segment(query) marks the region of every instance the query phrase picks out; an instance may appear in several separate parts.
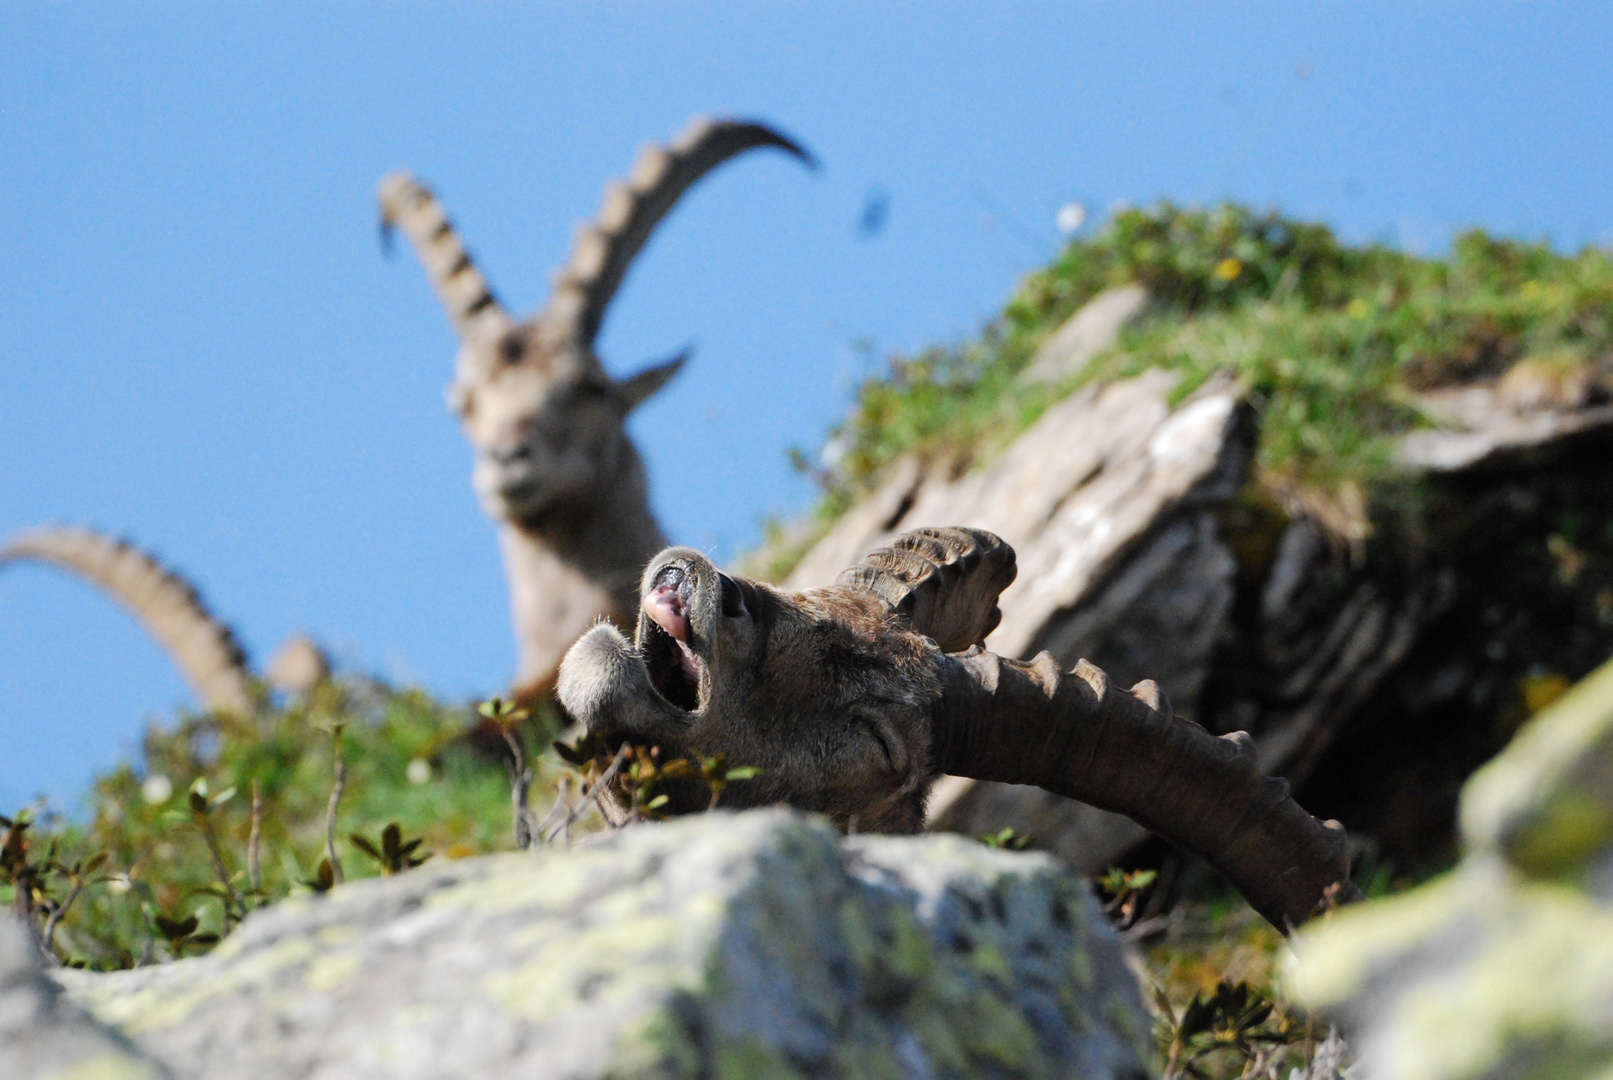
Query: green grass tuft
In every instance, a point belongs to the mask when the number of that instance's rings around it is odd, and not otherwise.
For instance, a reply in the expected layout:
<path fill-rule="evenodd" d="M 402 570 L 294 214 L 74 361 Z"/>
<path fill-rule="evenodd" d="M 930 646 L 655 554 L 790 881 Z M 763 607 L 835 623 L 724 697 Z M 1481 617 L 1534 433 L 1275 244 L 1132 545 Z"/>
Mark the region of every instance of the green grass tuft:
<path fill-rule="evenodd" d="M 423 840 L 411 853 L 443 859 L 513 848 L 510 782 L 503 762 L 467 737 L 474 713 L 440 704 L 418 690 L 396 690 L 368 681 L 350 680 L 320 686 L 310 702 L 267 712 L 254 719 L 187 715 L 170 727 L 149 729 L 139 766 L 122 765 L 96 780 L 88 822 L 45 821 L 28 835 L 33 861 L 42 865 L 53 848 L 56 861 L 65 865 L 106 852 L 97 883 L 83 890 L 57 930 L 54 943 L 64 959 L 97 967 L 120 967 L 145 957 L 160 959 L 173 951 L 163 944 L 159 917 L 177 925 L 195 914 L 199 933 L 227 933 L 226 898 L 197 807 L 215 836 L 230 888 L 246 911 L 317 882 L 325 847 L 326 817 L 333 776 L 333 727 L 340 722 L 347 777 L 335 829 L 339 857 L 348 880 L 385 873 L 387 865 L 366 855 L 351 836 L 383 837 L 395 822 L 403 836 Z M 262 796 L 259 854 L 261 890 L 254 895 L 247 869 L 253 784 Z M 561 764 L 548 754 L 540 759 L 536 796 L 550 798 Z M 47 874 L 47 896 L 64 899 L 66 878 Z M 533 749 L 548 744 L 541 723 L 526 733 Z M 0 879 L 0 902 L 15 902 L 14 887 Z"/>

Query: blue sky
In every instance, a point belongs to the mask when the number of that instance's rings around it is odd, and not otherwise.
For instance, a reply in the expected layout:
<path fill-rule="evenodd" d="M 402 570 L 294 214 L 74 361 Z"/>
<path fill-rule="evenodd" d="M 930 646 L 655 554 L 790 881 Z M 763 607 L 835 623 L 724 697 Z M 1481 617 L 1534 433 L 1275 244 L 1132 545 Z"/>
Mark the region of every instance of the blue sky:
<path fill-rule="evenodd" d="M 134 537 L 188 572 L 261 661 L 291 631 L 312 631 L 346 664 L 460 698 L 497 692 L 514 669 L 505 593 L 492 531 L 470 495 L 468 450 L 441 401 L 454 341 L 411 256 L 381 257 L 372 194 L 383 173 L 405 166 L 435 185 L 506 304 L 523 312 L 539 302 L 572 232 L 644 141 L 666 139 L 698 111 L 768 118 L 812 147 L 825 167 L 812 177 L 776 155 L 742 158 L 694 190 L 636 265 L 600 341 L 608 367 L 623 373 L 692 341 L 698 350 L 686 373 L 633 420 L 669 534 L 726 557 L 754 542 L 762 515 L 800 510 L 812 493 L 785 463 L 790 444 L 815 449 L 876 357 L 966 335 L 995 312 L 1019 276 L 1056 252 L 1059 205 L 1235 198 L 1330 222 L 1346 236 L 1439 251 L 1453 229 L 1473 224 L 1569 246 L 1613 241 L 1613 12 L 1603 5 L 707 4 L 92 5 L 16 3 L 0 9 L 0 535 L 43 521 L 85 522 Z M 0 574 L 0 810 L 44 792 L 70 807 L 92 773 L 131 753 L 143 726 L 189 701 L 183 683 L 130 619 L 89 589 L 41 569 Z M 856 229 L 871 191 L 889 195 L 888 224 L 870 239 Z"/>

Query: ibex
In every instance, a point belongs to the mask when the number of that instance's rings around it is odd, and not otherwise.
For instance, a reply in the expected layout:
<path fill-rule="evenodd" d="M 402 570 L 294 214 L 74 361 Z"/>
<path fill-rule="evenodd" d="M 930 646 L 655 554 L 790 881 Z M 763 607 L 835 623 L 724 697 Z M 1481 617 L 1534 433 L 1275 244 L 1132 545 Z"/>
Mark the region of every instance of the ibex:
<path fill-rule="evenodd" d="M 827 815 L 841 826 L 898 833 L 921 830 L 928 787 L 942 773 L 1041 787 L 1130 817 L 1165 838 L 1211 862 L 1272 923 L 1283 930 L 1305 921 L 1327 897 L 1350 895 L 1348 845 L 1342 826 L 1317 821 L 1294 802 L 1284 780 L 1262 775 L 1246 733 L 1217 737 L 1174 715 L 1155 684 L 1147 680 L 1124 692 L 1110 686 L 1103 672 L 1082 660 L 1068 678 L 1046 652 L 1026 664 L 1001 658 L 979 647 L 1000 619 L 998 596 L 1017 574 L 1013 549 L 987 531 L 947 528 L 910 531 L 841 575 L 834 586 L 791 593 L 723 573 L 693 549 L 669 548 L 654 559 L 642 578 L 642 603 L 633 644 L 607 624 L 592 628 L 567 652 L 557 689 L 565 710 L 606 741 L 660 746 L 664 758 L 717 756 L 762 770 L 756 778 L 728 789 L 727 803 L 739 807 L 783 802 Z"/>
<path fill-rule="evenodd" d="M 207 711 L 247 716 L 254 710 L 253 674 L 231 629 L 211 612 L 191 583 L 146 551 L 88 529 L 76 527 L 46 527 L 21 533 L 0 548 L 0 567 L 12 562 L 37 561 L 60 568 L 103 590 L 120 603 L 157 639 Z M 304 692 L 329 675 L 328 661 L 315 643 L 299 635 L 287 640 L 272 660 L 266 676 L 268 683 L 293 693 Z"/>
<path fill-rule="evenodd" d="M 566 646 L 602 614 L 629 625 L 636 605 L 635 584 L 644 565 L 667 541 L 650 508 L 642 459 L 623 428 L 625 417 L 675 375 L 686 357 L 682 354 L 621 381 L 607 374 L 593 348 L 606 311 L 634 258 L 663 217 L 690 186 L 729 158 L 752 148 L 777 147 L 815 168 L 812 157 L 789 139 L 760 123 L 696 119 L 668 148 L 646 147 L 626 182 L 608 185 L 597 220 L 579 231 L 568 263 L 557 273 L 550 298 L 537 314 L 520 323 L 506 313 L 462 245 L 434 194 L 406 174 L 389 175 L 379 187 L 383 228 L 399 227 L 410 239 L 461 343 L 447 397 L 475 453 L 473 484 L 487 513 L 498 522 L 519 648 L 518 690 L 532 690 L 548 683 Z"/>

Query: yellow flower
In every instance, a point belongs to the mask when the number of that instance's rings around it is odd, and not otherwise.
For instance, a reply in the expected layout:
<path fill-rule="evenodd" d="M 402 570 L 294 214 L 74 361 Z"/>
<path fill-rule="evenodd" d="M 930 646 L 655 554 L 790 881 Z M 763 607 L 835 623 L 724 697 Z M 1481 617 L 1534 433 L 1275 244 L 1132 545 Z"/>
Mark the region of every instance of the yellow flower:
<path fill-rule="evenodd" d="M 1235 258 L 1230 257 L 1221 261 L 1214 270 L 1214 276 L 1218 279 L 1224 281 L 1230 281 L 1238 277 L 1243 268 L 1242 262 Z"/>
<path fill-rule="evenodd" d="M 1370 312 L 1370 306 L 1367 301 L 1358 297 L 1351 300 L 1347 307 L 1347 313 L 1351 318 L 1360 319 L 1365 317 Z"/>

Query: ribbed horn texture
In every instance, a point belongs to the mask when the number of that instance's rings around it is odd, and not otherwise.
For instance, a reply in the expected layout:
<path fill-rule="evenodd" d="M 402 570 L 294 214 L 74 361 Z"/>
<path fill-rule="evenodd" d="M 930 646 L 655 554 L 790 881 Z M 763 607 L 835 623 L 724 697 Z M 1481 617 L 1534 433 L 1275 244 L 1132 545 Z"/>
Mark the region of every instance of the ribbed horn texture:
<path fill-rule="evenodd" d="M 383 233 L 397 227 L 408 237 L 427 274 L 431 286 L 444 307 L 460 340 L 503 331 L 511 321 L 498 303 L 483 275 L 473 262 L 435 195 L 406 172 L 397 172 L 383 178 L 378 193 Z"/>
<path fill-rule="evenodd" d="M 608 307 L 633 260 L 655 228 L 689 187 L 726 160 L 753 148 L 773 147 L 787 152 L 811 168 L 816 168 L 815 159 L 795 142 L 766 125 L 754 122 L 698 118 L 668 147 L 648 146 L 641 152 L 628 179 L 608 184 L 601 209 L 594 222 L 579 229 L 569 261 L 556 274 L 551 298 L 538 318 L 543 334 L 551 340 L 568 340 L 584 348 L 591 348 Z"/>
<path fill-rule="evenodd" d="M 843 572 L 835 584 L 871 592 L 885 600 L 914 630 L 931 638 L 945 652 L 958 652 L 980 643 L 1002 620 L 997 597 L 1016 578 L 1017 568 L 1014 549 L 991 532 L 975 529 L 947 527 L 918 529 L 900 535 L 888 546 L 871 552 L 859 564 Z"/>
<path fill-rule="evenodd" d="M 1028 664 L 1003 659 L 991 653 L 975 652 L 943 658 L 943 697 L 935 718 L 932 764 L 935 770 L 984 780 L 1033 785 L 1126 816 L 1215 866 L 1267 920 L 1284 932 L 1306 921 L 1326 900 L 1348 901 L 1361 895 L 1350 883 L 1347 835 L 1337 822 L 1319 822 L 1292 800 L 1286 780 L 1261 774 L 1251 738 L 1243 731 L 1217 738 L 1196 724 L 1174 717 L 1156 684 L 1148 680 L 1125 692 L 1110 688 L 1105 673 L 1083 660 L 1068 677 L 1045 651 Z"/>
<path fill-rule="evenodd" d="M 84 528 L 58 527 L 33 530 L 19 535 L 0 549 L 0 564 L 33 559 L 59 567 L 106 591 L 127 609 L 160 642 L 207 710 L 247 716 L 252 712 L 253 697 L 246 659 L 231 630 L 209 611 L 192 585 L 159 563 L 153 556 L 128 544 Z"/>

